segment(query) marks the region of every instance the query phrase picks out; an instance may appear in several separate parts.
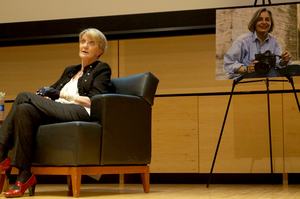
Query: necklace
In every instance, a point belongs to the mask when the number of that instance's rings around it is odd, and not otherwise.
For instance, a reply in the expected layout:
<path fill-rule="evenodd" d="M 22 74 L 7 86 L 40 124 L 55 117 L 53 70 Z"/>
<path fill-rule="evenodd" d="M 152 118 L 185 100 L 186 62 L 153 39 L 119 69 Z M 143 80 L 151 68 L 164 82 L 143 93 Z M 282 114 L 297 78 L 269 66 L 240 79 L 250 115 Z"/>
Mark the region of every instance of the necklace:
<path fill-rule="evenodd" d="M 78 73 L 79 78 L 80 77 L 84 74 L 83 73 L 82 71 Z"/>

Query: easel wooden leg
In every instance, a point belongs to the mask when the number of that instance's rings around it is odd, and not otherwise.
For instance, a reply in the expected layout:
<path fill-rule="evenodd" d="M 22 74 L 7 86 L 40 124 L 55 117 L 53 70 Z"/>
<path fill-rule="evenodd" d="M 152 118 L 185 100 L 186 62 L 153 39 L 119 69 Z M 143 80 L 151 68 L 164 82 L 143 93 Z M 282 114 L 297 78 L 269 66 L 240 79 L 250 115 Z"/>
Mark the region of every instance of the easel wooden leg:
<path fill-rule="evenodd" d="M 271 130 L 271 123 L 270 110 L 270 106 L 269 89 L 269 80 L 267 77 L 265 82 L 266 84 L 267 96 L 267 100 L 268 116 L 268 121 L 269 137 L 269 141 L 270 157 L 270 163 L 271 177 L 271 181 L 273 185 L 273 166 L 272 149 L 272 140 L 271 133 L 272 135 Z"/>
<path fill-rule="evenodd" d="M 223 122 L 219 138 L 215 153 L 213 161 L 210 172 L 207 183 L 207 188 L 208 188 L 210 183 L 213 170 L 217 155 L 218 151 L 222 136 L 226 121 L 230 106 L 230 105 L 232 98 L 234 90 L 234 89 L 236 85 L 240 80 L 234 80 L 232 86 L 232 88 L 230 96 L 227 107 Z"/>

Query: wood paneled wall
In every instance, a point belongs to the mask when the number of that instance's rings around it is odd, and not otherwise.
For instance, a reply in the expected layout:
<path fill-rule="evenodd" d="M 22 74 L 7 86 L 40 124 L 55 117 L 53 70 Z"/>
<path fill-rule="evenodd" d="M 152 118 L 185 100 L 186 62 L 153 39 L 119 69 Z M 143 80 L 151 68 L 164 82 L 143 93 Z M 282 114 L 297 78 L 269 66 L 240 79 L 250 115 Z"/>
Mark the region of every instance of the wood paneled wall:
<path fill-rule="evenodd" d="M 215 34 L 203 35 L 121 40 L 117 41 L 110 41 L 108 50 L 101 60 L 109 63 L 113 71 L 113 78 L 127 76 L 148 71 L 152 72 L 160 80 L 153 109 L 152 130 L 152 154 L 151 173 L 209 173 L 224 117 L 229 97 L 226 93 L 231 91 L 232 80 L 215 80 Z M 266 91 L 266 86 L 264 82 L 257 83 L 241 84 L 236 86 L 236 91 L 245 91 L 245 93 L 233 96 L 216 163 L 214 173 L 270 173 L 267 100 L 266 94 L 249 94 L 248 91 Z M 13 100 L 18 93 L 22 91 L 34 92 L 37 88 L 51 84 L 56 81 L 65 67 L 70 65 L 79 63 L 77 43 L 11 47 L 0 48 L 0 91 L 7 93 L 5 100 Z M 300 172 L 300 148 L 298 144 L 300 140 L 300 114 L 293 94 L 287 93 L 270 94 L 271 114 L 271 122 L 274 172 L 283 173 L 295 173 Z M 270 89 L 274 90 L 291 89 L 290 83 L 271 82 Z M 300 77 L 295 77 L 295 87 L 300 88 Z M 7 103 L 5 108 L 8 112 L 11 103 Z M 177 96 L 177 94 L 190 94 L 188 95 Z"/>

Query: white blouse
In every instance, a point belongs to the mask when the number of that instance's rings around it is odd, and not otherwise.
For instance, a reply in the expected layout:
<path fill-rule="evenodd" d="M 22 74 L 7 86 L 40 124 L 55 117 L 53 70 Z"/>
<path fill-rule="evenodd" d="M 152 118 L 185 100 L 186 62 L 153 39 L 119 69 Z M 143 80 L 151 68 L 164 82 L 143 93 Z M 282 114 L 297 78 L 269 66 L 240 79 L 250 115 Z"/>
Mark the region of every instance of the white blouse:
<path fill-rule="evenodd" d="M 74 79 L 71 79 L 62 89 L 61 91 L 64 92 L 66 92 L 79 96 L 78 91 L 77 85 L 78 83 L 78 79 L 74 81 L 71 81 Z M 67 101 L 66 99 L 60 98 L 54 101 L 59 102 L 65 104 L 79 104 L 74 101 Z M 88 113 L 90 116 L 90 108 L 84 107 Z"/>

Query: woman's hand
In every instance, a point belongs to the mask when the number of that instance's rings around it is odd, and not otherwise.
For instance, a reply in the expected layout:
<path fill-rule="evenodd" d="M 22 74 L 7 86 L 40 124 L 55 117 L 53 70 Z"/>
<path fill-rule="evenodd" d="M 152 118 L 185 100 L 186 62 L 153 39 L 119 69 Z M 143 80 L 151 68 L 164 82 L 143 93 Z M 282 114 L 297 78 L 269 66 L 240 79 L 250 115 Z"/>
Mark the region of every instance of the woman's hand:
<path fill-rule="evenodd" d="M 89 97 L 85 96 L 78 96 L 75 101 L 77 103 L 82 106 L 89 108 L 90 108 L 91 104 L 91 101 Z"/>
<path fill-rule="evenodd" d="M 60 91 L 55 89 L 51 87 L 42 87 L 44 88 L 37 89 L 37 93 L 36 94 L 44 97 L 46 96 L 52 99 L 53 100 L 55 100 L 59 98 L 60 92 Z"/>
<path fill-rule="evenodd" d="M 51 100 L 51 98 L 47 96 L 44 96 L 45 99 L 47 99 Z"/>
<path fill-rule="evenodd" d="M 280 65 L 283 66 L 287 65 L 289 61 L 290 61 L 292 57 L 290 52 L 286 51 L 284 51 L 281 56 L 282 60 L 281 59 Z"/>
<path fill-rule="evenodd" d="M 260 61 L 256 60 L 255 61 L 254 60 L 248 68 L 247 71 L 250 75 L 250 73 L 254 73 L 255 71 L 255 64 Z"/>
<path fill-rule="evenodd" d="M 292 54 L 287 51 L 286 51 L 284 52 L 283 52 L 281 56 L 283 61 L 287 61 L 287 62 L 291 60 L 292 56 L 290 55 Z"/>

